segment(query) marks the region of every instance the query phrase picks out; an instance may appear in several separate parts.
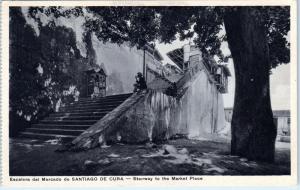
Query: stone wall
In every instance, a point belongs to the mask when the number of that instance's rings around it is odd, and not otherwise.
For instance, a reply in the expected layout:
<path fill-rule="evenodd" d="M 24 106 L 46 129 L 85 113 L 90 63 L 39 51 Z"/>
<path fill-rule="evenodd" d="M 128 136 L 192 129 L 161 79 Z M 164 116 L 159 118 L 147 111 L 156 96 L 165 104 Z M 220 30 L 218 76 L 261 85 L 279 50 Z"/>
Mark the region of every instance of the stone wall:
<path fill-rule="evenodd" d="M 166 95 L 163 90 L 149 89 L 146 91 L 135 94 L 118 107 L 73 141 L 76 147 L 81 148 L 90 148 L 109 141 L 115 141 L 119 140 L 128 143 L 141 143 L 149 141 L 158 141 L 167 139 L 176 134 L 184 134 L 191 138 L 206 138 L 213 134 L 217 134 L 221 129 L 225 127 L 225 119 L 222 95 L 218 91 L 216 87 L 210 79 L 205 69 L 197 66 L 193 68 L 183 76 L 184 82 L 181 80 L 177 83 L 182 83 L 181 87 L 183 94 L 178 97 L 174 97 Z"/>
<path fill-rule="evenodd" d="M 128 93 L 133 92 L 135 80 L 135 75 L 139 72 L 143 73 L 143 57 L 144 55 L 143 50 L 138 49 L 135 47 L 130 47 L 125 44 L 120 45 L 116 44 L 108 43 L 103 43 L 98 41 L 94 35 L 93 38 L 93 46 L 96 52 L 96 56 L 97 64 L 104 68 L 107 75 L 107 95 L 112 95 L 117 94 Z M 146 50 L 145 59 L 147 66 L 154 70 L 158 72 L 162 64 L 157 60 Z"/>
<path fill-rule="evenodd" d="M 200 138 L 202 139 L 208 137 L 212 134 L 217 134 L 221 129 L 225 127 L 225 120 L 222 95 L 218 92 L 216 88 L 208 79 L 206 74 L 202 69 L 198 74 L 194 81 L 190 85 L 188 89 L 180 99 L 165 95 L 163 92 L 152 90 L 148 91 L 144 98 L 124 115 L 126 121 L 120 127 L 120 135 L 123 141 L 129 143 L 151 141 L 158 141 L 166 139 L 177 134 L 182 134 L 186 135 L 190 138 Z"/>

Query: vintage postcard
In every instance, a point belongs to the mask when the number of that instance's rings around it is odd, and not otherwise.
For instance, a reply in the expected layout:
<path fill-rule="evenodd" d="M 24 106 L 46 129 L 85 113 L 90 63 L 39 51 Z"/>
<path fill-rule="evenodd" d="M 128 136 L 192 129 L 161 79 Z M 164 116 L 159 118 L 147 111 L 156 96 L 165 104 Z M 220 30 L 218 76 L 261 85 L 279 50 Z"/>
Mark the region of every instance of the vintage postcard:
<path fill-rule="evenodd" d="M 296 1 L 236 1 L 3 1 L 1 20 L 1 146 L 2 186 L 70 186 L 83 187 L 94 186 L 186 186 L 288 186 L 297 184 L 297 66 Z"/>

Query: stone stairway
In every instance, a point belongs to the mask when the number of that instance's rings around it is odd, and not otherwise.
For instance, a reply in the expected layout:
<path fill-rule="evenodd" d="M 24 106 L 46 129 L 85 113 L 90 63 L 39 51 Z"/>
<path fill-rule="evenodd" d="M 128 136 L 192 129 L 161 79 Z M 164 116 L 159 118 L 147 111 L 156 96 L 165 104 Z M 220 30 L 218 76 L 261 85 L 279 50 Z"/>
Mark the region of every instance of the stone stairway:
<path fill-rule="evenodd" d="M 79 135 L 103 117 L 108 113 L 117 107 L 133 94 L 129 94 L 125 94 L 113 95 L 100 98 L 90 99 L 92 98 L 82 98 L 77 102 L 71 105 L 62 108 L 60 112 L 52 113 L 46 118 L 33 125 L 20 134 L 20 137 L 26 138 L 37 139 L 41 139 L 45 140 L 50 139 L 61 138 L 62 141 L 66 142 L 70 141 Z"/>

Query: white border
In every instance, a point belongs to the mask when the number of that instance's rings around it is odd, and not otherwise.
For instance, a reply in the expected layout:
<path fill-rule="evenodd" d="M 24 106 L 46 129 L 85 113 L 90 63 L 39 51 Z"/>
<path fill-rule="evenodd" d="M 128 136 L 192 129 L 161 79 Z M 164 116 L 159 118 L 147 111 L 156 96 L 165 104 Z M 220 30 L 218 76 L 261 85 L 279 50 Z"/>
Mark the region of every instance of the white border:
<path fill-rule="evenodd" d="M 4 186 L 37 187 L 65 186 L 82 187 L 116 186 L 114 187 L 127 186 L 133 187 L 136 186 L 155 186 L 159 187 L 166 186 L 170 187 L 187 186 L 193 187 L 202 186 L 276 186 L 297 185 L 297 20 L 297 12 L 296 1 L 282 0 L 266 0 L 262 1 L 256 0 L 226 0 L 228 1 L 220 0 L 184 1 L 180 0 L 166 1 L 126 1 L 121 1 L 6 1 L 2 2 L 2 13 L 1 17 L 2 21 L 2 54 L 1 61 L 2 65 L 1 76 L 2 83 L 1 96 L 1 114 L 2 119 L 1 123 L 2 131 L 2 182 Z M 225 6 L 241 6 L 282 5 L 291 5 L 291 28 L 290 32 L 291 40 L 291 61 L 290 65 L 291 69 L 291 142 L 291 176 L 203 176 L 203 181 L 157 181 L 151 182 L 127 180 L 124 182 L 120 181 L 92 182 L 67 182 L 63 181 L 64 177 L 61 177 L 63 182 L 9 182 L 9 144 L 8 131 L 9 113 L 8 109 L 9 105 L 9 39 L 8 31 L 9 21 L 8 10 L 9 6 L 117 6 L 115 5 L 124 6 L 216 6 L 220 5 Z"/>

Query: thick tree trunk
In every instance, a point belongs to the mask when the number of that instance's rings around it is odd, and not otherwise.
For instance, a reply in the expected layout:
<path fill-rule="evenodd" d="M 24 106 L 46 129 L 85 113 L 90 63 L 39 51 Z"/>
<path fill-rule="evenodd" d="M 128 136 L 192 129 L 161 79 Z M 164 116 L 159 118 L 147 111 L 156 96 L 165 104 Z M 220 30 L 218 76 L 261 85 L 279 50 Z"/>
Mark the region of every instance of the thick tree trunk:
<path fill-rule="evenodd" d="M 270 162 L 274 161 L 276 131 L 276 127 L 273 122 L 273 117 L 270 100 L 269 77 L 270 66 L 269 61 L 269 51 L 266 36 L 266 32 L 262 24 L 260 14 L 254 8 L 244 7 L 240 7 L 234 10 L 228 11 L 225 15 L 224 22 L 229 46 L 233 58 L 236 78 L 235 97 L 232 121 L 231 126 L 232 131 L 231 150 L 231 154 L 242 156 L 252 160 L 258 160 Z"/>

